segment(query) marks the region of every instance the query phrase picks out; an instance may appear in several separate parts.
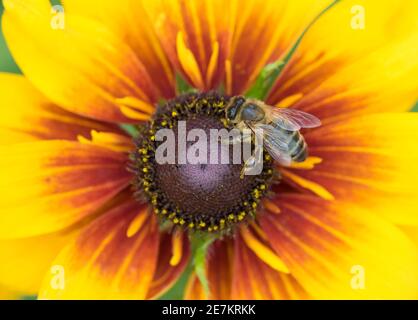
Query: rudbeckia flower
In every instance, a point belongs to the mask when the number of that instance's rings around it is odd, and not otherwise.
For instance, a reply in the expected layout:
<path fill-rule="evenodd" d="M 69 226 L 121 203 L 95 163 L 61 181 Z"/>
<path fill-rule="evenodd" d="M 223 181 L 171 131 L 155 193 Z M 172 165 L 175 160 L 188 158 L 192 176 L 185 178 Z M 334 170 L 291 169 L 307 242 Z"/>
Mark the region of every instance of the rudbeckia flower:
<path fill-rule="evenodd" d="M 161 297 L 187 269 L 192 269 L 185 288 L 185 299 L 335 299 L 418 298 L 418 252 L 416 235 L 418 222 L 418 148 L 418 114 L 407 112 L 416 101 L 418 89 L 417 1 L 332 1 L 233 0 L 101 1 L 63 0 L 63 13 L 45 0 L 3 0 L 2 28 L 9 48 L 23 75 L 0 74 L 0 178 L 0 287 L 2 291 L 37 295 L 41 299 L 149 299 Z M 301 109 L 321 119 L 322 127 L 302 130 L 310 155 L 304 162 L 283 166 L 265 156 L 263 174 L 240 178 L 240 165 L 156 165 L 152 158 L 155 129 L 175 126 L 180 118 L 203 130 L 221 127 L 228 98 L 238 95 L 256 96 L 272 107 Z"/>

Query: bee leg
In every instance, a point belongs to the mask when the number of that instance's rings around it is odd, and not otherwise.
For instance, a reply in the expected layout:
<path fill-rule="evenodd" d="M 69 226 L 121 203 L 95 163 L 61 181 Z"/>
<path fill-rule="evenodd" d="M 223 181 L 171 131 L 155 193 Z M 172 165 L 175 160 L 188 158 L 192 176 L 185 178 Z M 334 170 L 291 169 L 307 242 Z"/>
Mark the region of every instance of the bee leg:
<path fill-rule="evenodd" d="M 256 160 L 255 156 L 250 156 L 245 162 L 241 170 L 240 175 L 240 179 L 244 179 L 244 177 L 248 171 L 252 169 L 254 167 Z"/>
<path fill-rule="evenodd" d="M 243 122 L 240 122 L 234 130 L 238 130 L 239 131 L 231 132 L 230 131 L 230 135 L 227 137 L 220 137 L 220 140 L 222 144 L 230 144 L 228 145 L 240 144 L 244 141 L 246 141 L 247 136 L 244 136 L 242 133 L 242 128 Z M 251 140 L 251 135 L 250 138 Z"/>
<path fill-rule="evenodd" d="M 226 138 L 224 137 L 220 137 L 219 139 L 222 145 L 223 144 L 227 144 L 231 145 L 245 143 L 250 143 L 252 142 L 252 138 L 251 133 L 247 132 L 250 130 L 245 122 L 241 121 L 241 122 L 237 124 L 234 130 L 238 130 L 239 134 L 238 135 L 236 131 L 231 137 L 231 135 Z"/>
<path fill-rule="evenodd" d="M 225 138 L 220 138 L 220 140 L 221 144 L 228 145 L 232 145 L 237 144 L 242 142 L 242 137 L 240 136 L 236 136 L 232 137 L 232 140 L 231 137 Z"/>
<path fill-rule="evenodd" d="M 263 168 L 263 149 L 261 146 L 257 145 L 255 150 L 254 151 L 253 155 L 252 155 L 245 161 L 242 169 L 240 173 L 240 178 L 243 179 L 245 175 L 256 175 L 261 173 Z"/>

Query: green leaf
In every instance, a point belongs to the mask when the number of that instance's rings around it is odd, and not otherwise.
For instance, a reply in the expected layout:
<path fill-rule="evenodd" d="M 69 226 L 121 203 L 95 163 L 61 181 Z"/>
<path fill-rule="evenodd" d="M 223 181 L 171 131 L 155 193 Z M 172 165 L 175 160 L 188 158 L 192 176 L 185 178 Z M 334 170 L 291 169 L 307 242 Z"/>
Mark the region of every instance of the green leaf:
<path fill-rule="evenodd" d="M 418 101 L 417 101 L 414 106 L 413 106 L 411 111 L 414 112 L 418 112 Z"/>
<path fill-rule="evenodd" d="M 282 59 L 275 62 L 267 65 L 262 69 L 253 86 L 249 89 L 245 95 L 249 97 L 258 99 L 263 100 L 268 94 L 278 76 L 281 72 L 285 65 L 285 63 Z"/>
<path fill-rule="evenodd" d="M 3 35 L 1 31 L 0 32 L 0 71 L 3 72 L 16 73 L 21 74 L 21 72 L 19 68 L 16 64 L 12 57 L 5 40 Z M 2 11 L 3 13 L 2 1 L 0 1 L 0 19 L 1 21 Z"/>
<path fill-rule="evenodd" d="M 177 95 L 179 95 L 193 92 L 197 92 L 197 89 L 196 89 L 187 82 L 180 73 L 176 73 L 176 91 Z"/>
<path fill-rule="evenodd" d="M 119 127 L 127 133 L 134 138 L 137 138 L 139 136 L 139 132 L 136 126 L 135 126 L 131 124 L 126 124 L 122 123 L 118 125 L 121 126 Z"/>
<path fill-rule="evenodd" d="M 299 46 L 303 38 L 309 30 L 320 18 L 324 14 L 342 0 L 335 0 L 320 12 L 305 28 L 296 40 L 292 46 L 282 59 L 279 60 L 267 65 L 263 68 L 255 81 L 255 84 L 247 91 L 245 95 L 249 97 L 261 100 L 265 100 L 269 94 L 276 81 L 282 72 L 285 67 L 291 59 Z"/>

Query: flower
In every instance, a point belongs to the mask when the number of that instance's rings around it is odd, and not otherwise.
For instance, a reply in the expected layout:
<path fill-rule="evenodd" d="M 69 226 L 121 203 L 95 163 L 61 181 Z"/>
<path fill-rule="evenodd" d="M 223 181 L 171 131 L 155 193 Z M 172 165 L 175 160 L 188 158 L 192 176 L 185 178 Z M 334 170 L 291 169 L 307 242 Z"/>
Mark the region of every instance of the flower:
<path fill-rule="evenodd" d="M 135 148 L 124 124 L 144 123 L 152 117 L 156 103 L 163 99 L 171 102 L 180 91 L 178 73 L 193 87 L 205 92 L 223 87 L 228 95 L 244 94 L 250 89 L 265 66 L 281 57 L 304 29 L 330 1 L 227 1 L 223 0 L 181 1 L 92 1 L 64 0 L 64 28 L 53 28 L 50 18 L 58 18 L 47 0 L 4 0 L 3 31 L 12 54 L 24 75 L 1 74 L 0 221 L 0 286 L 17 292 L 38 293 L 39 298 L 94 298 L 135 299 L 156 298 L 173 285 L 190 261 L 193 233 L 159 224 L 151 199 L 144 203 L 133 197 L 130 185 L 137 175 L 128 171 L 129 153 Z M 359 298 L 418 298 L 418 252 L 416 242 L 418 211 L 416 180 L 418 153 L 418 115 L 407 112 L 417 97 L 416 1 L 370 1 L 343 1 L 321 16 L 308 31 L 266 100 L 269 105 L 302 109 L 320 118 L 323 126 L 304 132 L 311 156 L 304 162 L 274 169 L 282 176 L 280 185 L 271 187 L 272 197 L 263 196 L 253 220 L 246 218 L 231 229 L 232 236 L 224 236 L 209 244 L 204 270 L 196 269 L 187 283 L 186 298 L 252 299 Z M 356 25 L 364 9 L 365 26 Z M 183 204 L 198 202 L 183 198 Z M 62 283 L 59 278 L 61 267 L 64 272 Z M 236 178 L 230 185 L 242 183 Z"/>

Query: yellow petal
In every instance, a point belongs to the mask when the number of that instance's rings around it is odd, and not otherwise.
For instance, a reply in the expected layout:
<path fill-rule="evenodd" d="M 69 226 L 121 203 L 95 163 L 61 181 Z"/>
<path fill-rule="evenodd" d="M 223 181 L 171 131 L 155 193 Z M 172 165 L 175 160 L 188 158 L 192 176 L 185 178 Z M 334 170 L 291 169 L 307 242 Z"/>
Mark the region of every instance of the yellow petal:
<path fill-rule="evenodd" d="M 57 233 L 27 238 L 0 240 L 0 284 L 16 291 L 26 295 L 37 295 L 42 280 L 47 273 L 51 274 L 50 266 L 52 262 L 67 242 L 75 236 L 76 232 L 68 232 L 66 233 Z"/>
<path fill-rule="evenodd" d="M 27 237 L 55 231 L 66 227 L 91 214 L 129 184 L 132 175 L 125 169 L 127 158 L 125 154 L 114 152 L 104 148 L 61 140 L 49 140 L 24 143 L 0 147 L 0 238 L 9 237 Z"/>
<path fill-rule="evenodd" d="M 152 0 L 143 0 L 144 6 L 153 25 L 155 31 L 172 65 L 184 75 L 190 83 L 202 90 L 217 88 L 223 79 L 224 71 L 224 63 L 229 51 L 233 27 L 230 22 L 231 2 L 226 0 L 178 1 Z M 219 8 L 223 10 L 223 14 L 218 14 Z"/>
<path fill-rule="evenodd" d="M 233 30 L 230 52 L 228 58 L 231 62 L 232 68 L 232 94 L 239 94 L 246 91 L 255 79 L 262 68 L 267 64 L 281 58 L 293 43 L 306 25 L 324 8 L 332 2 L 328 0 L 313 1 L 307 0 L 292 1 L 280 0 L 268 0 L 261 3 L 258 1 L 236 1 L 229 1 L 225 8 L 232 10 L 225 13 L 230 17 L 231 23 L 230 30 Z"/>
<path fill-rule="evenodd" d="M 59 286 L 54 280 L 54 275 L 46 274 L 39 293 L 39 299 L 144 299 L 147 295 L 154 276 L 158 259 L 159 235 L 157 223 L 154 216 L 149 215 L 137 201 L 127 197 L 124 201 L 94 221 L 82 231 L 78 237 L 64 248 L 52 264 L 61 266 L 65 276 Z M 126 237 L 126 231 L 132 221 L 140 212 L 148 216 L 148 220 L 136 234 L 131 237 Z"/>
<path fill-rule="evenodd" d="M 18 300 L 22 295 L 22 294 L 11 289 L 3 286 L 0 286 L 0 300 Z"/>
<path fill-rule="evenodd" d="M 12 54 L 17 63 L 25 75 L 43 94 L 54 102 L 70 111 L 93 118 L 109 121 L 130 122 L 121 112 L 115 99 L 131 96 L 146 101 L 157 101 L 157 95 L 152 85 L 152 81 L 145 69 L 132 50 L 105 27 L 96 21 L 66 13 L 62 29 L 50 24 L 56 17 L 51 12 L 48 5 L 49 1 L 34 1 L 9 0 L 5 2 L 5 11 L 2 22 L 4 34 Z"/>
<path fill-rule="evenodd" d="M 91 129 L 106 131 L 119 131 L 113 126 L 77 116 L 62 109 L 50 102 L 38 91 L 23 76 L 19 75 L 0 73 L 0 144 L 8 144 L 31 141 L 42 139 L 62 139 L 75 140 L 79 134 L 85 135 L 89 135 Z"/>
<path fill-rule="evenodd" d="M 414 242 L 418 251 L 418 227 L 414 226 L 400 226 L 399 228 L 405 233 L 410 240 Z"/>
<path fill-rule="evenodd" d="M 366 113 L 403 111 L 410 110 L 417 98 L 418 84 L 416 80 L 418 72 L 418 48 L 416 44 L 418 40 L 416 12 L 418 2 L 411 0 L 401 2 L 370 0 L 345 0 L 338 4 L 322 17 L 307 34 L 292 61 L 279 80 L 269 100 L 273 104 L 296 94 L 303 94 L 303 97 L 293 106 L 315 114 L 325 123 L 337 118 L 341 118 Z M 364 18 L 364 30 L 359 22 Z"/>
<path fill-rule="evenodd" d="M 91 134 L 91 140 L 86 138 L 80 134 L 78 137 L 78 141 L 85 144 L 89 144 L 98 146 L 112 150 L 118 152 L 124 152 L 126 153 L 132 151 L 134 147 L 132 139 L 124 135 L 114 133 L 104 132 L 99 132 L 95 130 L 92 130 L 90 136 Z"/>
<path fill-rule="evenodd" d="M 159 256 L 158 257 L 157 268 L 155 272 L 153 280 L 151 284 L 147 295 L 147 299 L 153 299 L 159 297 L 173 285 L 183 273 L 189 261 L 191 252 L 189 242 L 187 238 L 187 234 L 183 233 L 181 236 L 181 247 L 181 255 L 179 260 L 176 265 L 172 266 L 171 261 L 173 258 L 173 254 L 172 250 L 174 243 L 173 235 L 164 233 L 160 235 L 160 246 L 158 252 Z M 176 235 L 180 237 L 180 234 Z"/>
<path fill-rule="evenodd" d="M 149 74 L 152 75 L 152 81 L 154 85 L 158 90 L 160 95 L 166 98 L 170 98 L 174 96 L 174 73 L 167 57 L 167 53 L 163 49 L 160 38 L 159 40 L 153 26 L 154 20 L 151 19 L 147 11 L 149 4 L 145 1 L 132 0 L 108 1 L 103 1 L 93 0 L 89 1 L 79 0 L 62 0 L 65 10 L 68 14 L 81 15 L 95 20 L 109 28 L 116 35 L 131 47 L 138 58 L 143 64 Z"/>
<path fill-rule="evenodd" d="M 277 271 L 285 273 L 290 273 L 286 265 L 269 247 L 264 244 L 253 235 L 248 229 L 242 228 L 240 233 L 245 243 L 257 256 L 259 258 L 265 263 Z"/>
<path fill-rule="evenodd" d="M 233 241 L 228 240 L 222 241 L 215 241 L 210 247 L 206 256 L 206 274 L 209 286 L 209 296 L 207 296 L 199 280 L 193 272 L 185 288 L 185 299 L 211 299 L 222 300 L 231 299 L 232 282 L 233 272 Z"/>
<path fill-rule="evenodd" d="M 308 295 L 292 276 L 275 270 L 259 259 L 255 252 L 248 247 L 244 242 L 240 235 L 231 240 L 216 241 L 209 249 L 206 264 L 206 272 L 209 284 L 209 296 L 207 297 L 199 280 L 193 272 L 186 286 L 185 295 L 186 299 L 283 299 L 307 299 Z"/>
<path fill-rule="evenodd" d="M 207 298 L 202 285 L 200 282 L 199 278 L 197 276 L 194 272 L 192 272 L 188 280 L 185 288 L 184 299 L 187 300 L 203 300 L 207 299 Z"/>
<path fill-rule="evenodd" d="M 418 175 L 418 150 L 415 146 L 418 139 L 418 113 L 388 113 L 356 117 L 324 126 L 309 132 L 305 135 L 312 155 L 322 158 L 322 162 L 318 164 L 311 170 L 296 170 L 298 175 L 324 188 L 336 199 L 352 202 L 396 223 L 418 225 L 418 209 L 416 179 Z"/>
<path fill-rule="evenodd" d="M 176 41 L 178 57 L 181 65 L 190 79 L 192 80 L 192 84 L 197 88 L 203 90 L 204 85 L 203 82 L 202 75 L 197 62 L 194 56 L 192 51 L 188 48 L 185 42 L 183 34 L 180 31 L 177 36 L 177 41 Z"/>
<path fill-rule="evenodd" d="M 234 299 L 271 299 L 276 300 L 299 299 L 307 299 L 308 295 L 305 291 L 292 275 L 286 274 L 273 269 L 257 257 L 256 253 L 245 245 L 240 235 L 235 239 L 234 254 L 234 263 L 231 298 Z"/>
<path fill-rule="evenodd" d="M 339 201 L 327 201 L 313 196 L 290 194 L 284 194 L 275 198 L 282 211 L 280 215 L 266 214 L 261 217 L 261 224 L 277 254 L 283 259 L 294 277 L 314 298 L 329 299 L 416 299 L 418 295 L 418 249 L 399 229 L 375 215 L 354 205 Z"/>

